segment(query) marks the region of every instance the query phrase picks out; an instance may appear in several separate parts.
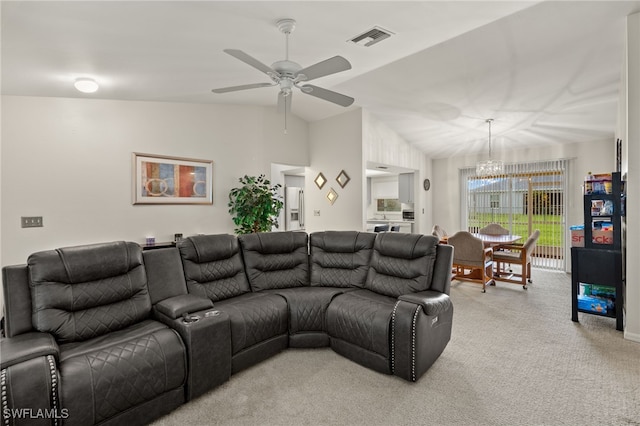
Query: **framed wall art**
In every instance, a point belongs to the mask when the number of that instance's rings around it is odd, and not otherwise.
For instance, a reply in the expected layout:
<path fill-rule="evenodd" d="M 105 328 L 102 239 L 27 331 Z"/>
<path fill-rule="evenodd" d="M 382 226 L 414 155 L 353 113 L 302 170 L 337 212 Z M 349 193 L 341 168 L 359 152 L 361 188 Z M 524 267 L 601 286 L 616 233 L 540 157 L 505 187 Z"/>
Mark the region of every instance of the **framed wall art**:
<path fill-rule="evenodd" d="M 133 204 L 213 204 L 213 161 L 137 153 L 133 153 Z"/>

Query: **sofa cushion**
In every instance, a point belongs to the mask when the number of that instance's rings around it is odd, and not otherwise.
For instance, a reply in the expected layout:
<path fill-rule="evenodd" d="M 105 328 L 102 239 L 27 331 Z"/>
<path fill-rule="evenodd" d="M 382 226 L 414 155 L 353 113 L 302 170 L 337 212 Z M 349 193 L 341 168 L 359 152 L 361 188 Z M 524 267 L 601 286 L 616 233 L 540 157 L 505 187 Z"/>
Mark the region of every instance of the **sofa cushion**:
<path fill-rule="evenodd" d="M 289 320 L 289 334 L 292 335 L 301 332 L 313 331 L 314 332 L 326 332 L 326 311 L 333 298 L 345 292 L 350 290 L 342 288 L 326 287 L 302 287 L 273 290 L 268 290 L 281 296 L 287 301 Z"/>
<path fill-rule="evenodd" d="M 248 293 L 234 298 L 221 301 L 215 305 L 216 309 L 226 313 L 230 319 L 231 328 L 232 350 L 233 355 L 247 348 L 279 335 L 287 335 L 287 322 L 288 316 L 286 300 L 279 295 L 264 293 Z"/>
<path fill-rule="evenodd" d="M 310 265 L 311 269 L 310 280 L 311 286 L 347 287 L 364 287 L 376 234 L 353 231 L 324 231 L 310 234 Z"/>
<path fill-rule="evenodd" d="M 385 358 L 389 358 L 390 325 L 395 299 L 372 292 L 365 289 L 361 289 L 342 294 L 334 298 L 327 310 L 327 329 L 330 336 L 347 342 L 366 350 L 377 353 Z"/>
<path fill-rule="evenodd" d="M 129 242 L 113 242 L 65 248 L 34 253 L 28 259 L 32 305 L 32 319 L 35 330 L 52 333 L 59 342 L 84 340 L 123 328 L 149 317 L 151 308 L 150 298 L 148 292 L 146 275 L 142 260 L 142 252 L 139 245 Z"/>
<path fill-rule="evenodd" d="M 259 291 L 269 289 L 309 286 L 308 247 L 308 235 L 304 232 L 273 232 L 271 233 L 258 233 L 241 235 L 238 237 L 241 245 L 248 280 L 253 291 Z"/>
<path fill-rule="evenodd" d="M 60 346 L 61 405 L 69 411 L 69 419 L 74 424 L 97 424 L 118 414 L 155 398 L 169 391 L 183 386 L 186 378 L 186 366 L 185 349 L 181 340 L 175 331 L 156 321 L 146 320 L 125 329 L 85 341 L 65 344 Z"/>
<path fill-rule="evenodd" d="M 377 293 L 393 297 L 397 297 L 404 294 L 426 290 L 430 287 L 434 268 L 438 239 L 430 235 L 395 233 L 379 233 L 376 238 L 365 287 L 366 288 Z"/>
<path fill-rule="evenodd" d="M 190 237 L 181 241 L 178 245 L 182 259 L 185 276 L 189 293 L 208 298 L 214 301 L 222 300 L 249 292 L 250 288 L 245 274 L 239 245 L 236 237 L 228 234 L 219 234 L 217 235 L 202 235 Z"/>

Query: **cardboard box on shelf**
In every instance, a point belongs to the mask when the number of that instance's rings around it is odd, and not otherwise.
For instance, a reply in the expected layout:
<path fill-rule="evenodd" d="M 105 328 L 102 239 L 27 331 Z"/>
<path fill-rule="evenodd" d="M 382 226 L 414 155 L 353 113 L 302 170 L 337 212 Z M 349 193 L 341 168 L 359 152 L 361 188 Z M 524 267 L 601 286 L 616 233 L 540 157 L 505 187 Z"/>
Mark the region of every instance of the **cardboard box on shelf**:
<path fill-rule="evenodd" d="M 611 245 L 614 243 L 613 238 L 613 230 L 605 230 L 594 229 L 592 232 L 592 241 L 594 244 Z M 584 247 L 584 229 L 582 228 L 572 226 L 570 229 L 571 235 L 571 247 Z"/>

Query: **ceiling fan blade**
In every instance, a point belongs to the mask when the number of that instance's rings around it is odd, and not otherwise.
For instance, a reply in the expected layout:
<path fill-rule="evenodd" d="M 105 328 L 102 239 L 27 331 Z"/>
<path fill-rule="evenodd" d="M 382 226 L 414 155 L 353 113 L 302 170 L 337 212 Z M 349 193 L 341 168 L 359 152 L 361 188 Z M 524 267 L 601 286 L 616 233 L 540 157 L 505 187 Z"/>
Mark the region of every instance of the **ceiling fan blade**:
<path fill-rule="evenodd" d="M 277 112 L 280 113 L 287 113 L 287 114 L 291 113 L 291 108 L 293 92 L 288 95 L 286 97 L 282 91 L 280 91 L 278 97 Z"/>
<path fill-rule="evenodd" d="M 340 56 L 335 56 L 310 66 L 299 71 L 296 75 L 303 75 L 307 78 L 300 78 L 300 81 L 310 81 L 317 78 L 336 73 L 351 69 L 351 65 L 348 60 Z"/>
<path fill-rule="evenodd" d="M 346 107 L 350 106 L 354 102 L 354 98 L 326 89 L 317 86 L 311 85 L 302 85 L 301 89 L 311 88 L 311 91 L 305 90 L 301 90 L 306 94 L 317 97 L 324 100 L 337 104 L 341 106 Z"/>
<path fill-rule="evenodd" d="M 268 75 L 278 75 L 278 73 L 270 67 L 242 51 L 235 49 L 224 49 L 224 52 L 257 69 Z"/>
<path fill-rule="evenodd" d="M 217 93 L 224 93 L 243 90 L 252 89 L 254 88 L 269 87 L 273 86 L 277 83 L 254 83 L 256 84 L 251 84 L 235 86 L 228 87 L 216 89 L 212 89 L 212 92 Z"/>

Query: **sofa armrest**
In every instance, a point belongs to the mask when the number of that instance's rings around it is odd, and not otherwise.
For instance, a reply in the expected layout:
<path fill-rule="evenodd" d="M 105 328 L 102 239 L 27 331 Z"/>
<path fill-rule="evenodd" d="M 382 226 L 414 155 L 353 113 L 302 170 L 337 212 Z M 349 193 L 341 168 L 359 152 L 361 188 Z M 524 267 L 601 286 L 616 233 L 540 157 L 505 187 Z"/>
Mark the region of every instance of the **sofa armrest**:
<path fill-rule="evenodd" d="M 57 359 L 59 358 L 59 348 L 52 335 L 47 333 L 35 332 L 29 332 L 9 338 L 0 339 L 0 369 L 4 369 L 17 364 L 36 358 L 43 356 L 52 355 Z"/>
<path fill-rule="evenodd" d="M 181 295 L 172 297 L 159 302 L 153 307 L 156 311 L 172 319 L 178 318 L 186 314 L 208 309 L 213 307 L 213 302 L 209 299 L 190 294 Z"/>
<path fill-rule="evenodd" d="M 429 316 L 435 316 L 449 309 L 451 305 L 450 297 L 446 294 L 436 291 L 429 290 L 416 293 L 411 293 L 399 296 L 399 300 L 421 305 L 425 314 Z"/>
<path fill-rule="evenodd" d="M 452 327 L 453 305 L 447 295 L 437 291 L 430 290 L 417 293 L 401 295 L 396 302 L 392 316 L 392 368 L 393 374 L 406 380 L 415 381 L 436 361 L 450 340 Z"/>
<path fill-rule="evenodd" d="M 229 316 L 225 313 L 211 309 L 211 301 L 207 299 L 210 305 L 206 310 L 194 311 L 190 309 L 184 312 L 184 318 L 178 315 L 174 318 L 161 312 L 157 307 L 161 302 L 154 307 L 154 318 L 170 327 L 179 334 L 187 349 L 188 374 L 186 388 L 186 399 L 190 400 L 199 396 L 227 381 L 231 375 L 231 328 Z M 182 310 L 175 309 L 168 311 L 177 314 Z M 176 302 L 176 306 L 182 304 Z"/>

